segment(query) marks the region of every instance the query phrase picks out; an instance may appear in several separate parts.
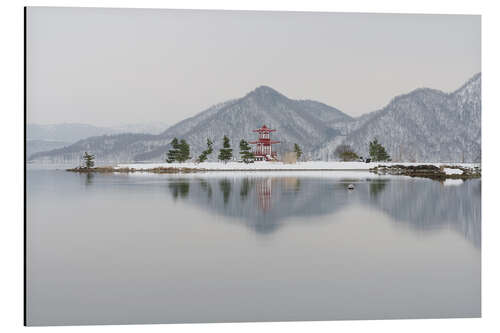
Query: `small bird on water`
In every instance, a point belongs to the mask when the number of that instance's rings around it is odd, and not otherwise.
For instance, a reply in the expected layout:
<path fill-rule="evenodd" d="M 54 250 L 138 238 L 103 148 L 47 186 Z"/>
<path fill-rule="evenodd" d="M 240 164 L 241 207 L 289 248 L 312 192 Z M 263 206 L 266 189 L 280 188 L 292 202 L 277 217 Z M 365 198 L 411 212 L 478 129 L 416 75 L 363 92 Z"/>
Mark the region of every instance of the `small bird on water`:
<path fill-rule="evenodd" d="M 349 184 L 348 187 L 349 190 L 353 190 L 354 188 L 354 184 Z"/>

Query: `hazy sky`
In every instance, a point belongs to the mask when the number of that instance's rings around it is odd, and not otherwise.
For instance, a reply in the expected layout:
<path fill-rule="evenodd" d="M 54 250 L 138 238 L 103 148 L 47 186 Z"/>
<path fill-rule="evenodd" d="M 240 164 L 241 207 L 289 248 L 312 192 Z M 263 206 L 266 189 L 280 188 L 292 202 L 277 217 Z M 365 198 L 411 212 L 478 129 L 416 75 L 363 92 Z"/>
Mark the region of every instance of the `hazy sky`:
<path fill-rule="evenodd" d="M 395 96 L 423 86 L 452 92 L 481 69 L 481 45 L 480 16 L 443 15 L 361 14 L 171 10 L 159 9 L 118 9 L 30 7 L 27 14 L 28 122 L 44 123 L 76 122 L 103 125 L 158 121 L 171 124 L 196 114 L 214 104 L 242 96 L 260 85 L 267 85 L 294 99 L 314 99 L 338 108 L 349 115 L 356 116 L 384 107 Z"/>

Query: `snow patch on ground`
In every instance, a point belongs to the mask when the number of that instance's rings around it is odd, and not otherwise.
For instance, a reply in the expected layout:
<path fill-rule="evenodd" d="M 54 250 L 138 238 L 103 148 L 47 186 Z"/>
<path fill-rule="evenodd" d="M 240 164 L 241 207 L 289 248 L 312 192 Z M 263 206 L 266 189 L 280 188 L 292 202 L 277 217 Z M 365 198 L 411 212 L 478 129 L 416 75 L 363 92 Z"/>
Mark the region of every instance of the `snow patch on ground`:
<path fill-rule="evenodd" d="M 459 175 L 463 174 L 463 170 L 457 169 L 448 168 L 444 168 L 444 172 L 448 175 Z"/>

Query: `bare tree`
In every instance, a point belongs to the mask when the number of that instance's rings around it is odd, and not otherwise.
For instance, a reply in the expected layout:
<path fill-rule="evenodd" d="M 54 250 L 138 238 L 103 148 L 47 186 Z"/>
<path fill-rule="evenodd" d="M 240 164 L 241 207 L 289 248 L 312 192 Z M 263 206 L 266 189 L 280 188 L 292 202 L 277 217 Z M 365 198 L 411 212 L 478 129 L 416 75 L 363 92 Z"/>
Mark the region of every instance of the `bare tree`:
<path fill-rule="evenodd" d="M 341 144 L 335 149 L 334 156 L 344 161 L 351 161 L 359 159 L 359 157 L 354 151 L 352 147 L 346 144 Z"/>

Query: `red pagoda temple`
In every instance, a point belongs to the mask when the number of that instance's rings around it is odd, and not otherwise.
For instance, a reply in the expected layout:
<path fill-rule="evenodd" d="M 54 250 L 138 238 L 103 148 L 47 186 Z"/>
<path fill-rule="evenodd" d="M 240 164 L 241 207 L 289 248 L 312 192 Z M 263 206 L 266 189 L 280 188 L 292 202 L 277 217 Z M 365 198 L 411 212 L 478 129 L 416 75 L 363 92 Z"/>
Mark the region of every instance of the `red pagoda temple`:
<path fill-rule="evenodd" d="M 256 162 L 257 161 L 268 161 L 277 159 L 277 153 L 272 151 L 272 144 L 280 143 L 280 141 L 274 141 L 270 139 L 270 133 L 276 131 L 275 129 L 271 129 L 264 125 L 262 127 L 252 131 L 259 133 L 258 141 L 248 142 L 251 144 L 255 144 L 256 146 L 254 152 Z"/>

